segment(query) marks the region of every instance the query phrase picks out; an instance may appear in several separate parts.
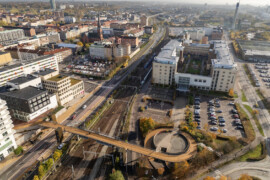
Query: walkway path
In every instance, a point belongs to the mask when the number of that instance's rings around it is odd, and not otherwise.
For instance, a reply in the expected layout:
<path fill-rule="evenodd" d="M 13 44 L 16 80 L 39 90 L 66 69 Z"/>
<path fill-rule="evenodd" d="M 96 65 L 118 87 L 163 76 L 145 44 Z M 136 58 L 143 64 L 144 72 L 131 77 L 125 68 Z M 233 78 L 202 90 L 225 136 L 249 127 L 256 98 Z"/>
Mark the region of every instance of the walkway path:
<path fill-rule="evenodd" d="M 136 145 L 127 143 L 120 140 L 117 140 L 107 136 L 105 136 L 91 132 L 72 127 L 70 127 L 54 123 L 48 122 L 44 122 L 39 125 L 46 127 L 56 129 L 60 126 L 64 131 L 79 135 L 84 137 L 89 138 L 108 144 L 122 148 L 145 155 L 151 157 L 169 162 L 180 162 L 188 159 L 192 157 L 196 151 L 197 150 L 197 146 L 195 141 L 191 138 L 187 136 L 187 139 L 189 143 L 189 148 L 186 152 L 186 153 L 179 155 L 170 155 L 162 153 L 156 152 L 152 150 Z"/>

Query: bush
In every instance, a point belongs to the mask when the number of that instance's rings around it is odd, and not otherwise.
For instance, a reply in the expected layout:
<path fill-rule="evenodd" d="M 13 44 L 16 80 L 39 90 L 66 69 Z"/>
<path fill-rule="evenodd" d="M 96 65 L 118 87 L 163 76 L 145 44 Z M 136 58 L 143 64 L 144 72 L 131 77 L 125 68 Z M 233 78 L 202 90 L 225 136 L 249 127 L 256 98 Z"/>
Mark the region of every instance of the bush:
<path fill-rule="evenodd" d="M 56 150 L 53 155 L 54 162 L 55 161 L 56 161 L 61 157 L 62 153 L 62 151 Z"/>
<path fill-rule="evenodd" d="M 45 166 L 47 170 L 50 170 L 53 165 L 53 160 L 54 159 L 50 158 L 45 162 Z"/>
<path fill-rule="evenodd" d="M 33 179 L 34 180 L 39 180 L 39 179 L 38 175 L 35 175 Z"/>
<path fill-rule="evenodd" d="M 46 169 L 45 169 L 43 164 L 40 164 L 39 168 L 38 169 L 38 175 L 40 179 L 45 175 L 46 171 Z"/>
<path fill-rule="evenodd" d="M 16 155 L 19 155 L 23 153 L 24 150 L 23 150 L 22 146 L 18 146 L 14 151 L 15 156 Z"/>
<path fill-rule="evenodd" d="M 155 127 L 155 123 L 153 119 L 151 118 L 140 118 L 139 124 L 140 128 L 140 130 L 145 138 L 146 135 L 149 131 L 154 129 Z"/>
<path fill-rule="evenodd" d="M 116 170 L 118 171 L 115 171 L 109 175 L 109 180 L 125 180 L 123 175 L 121 171 L 120 170 Z"/>
<path fill-rule="evenodd" d="M 246 160 L 249 161 L 258 161 L 263 160 L 266 156 L 267 155 L 267 151 L 266 147 L 265 142 L 262 142 L 261 145 L 261 149 L 262 147 L 261 151 L 261 155 L 258 157 L 250 157 Z"/>

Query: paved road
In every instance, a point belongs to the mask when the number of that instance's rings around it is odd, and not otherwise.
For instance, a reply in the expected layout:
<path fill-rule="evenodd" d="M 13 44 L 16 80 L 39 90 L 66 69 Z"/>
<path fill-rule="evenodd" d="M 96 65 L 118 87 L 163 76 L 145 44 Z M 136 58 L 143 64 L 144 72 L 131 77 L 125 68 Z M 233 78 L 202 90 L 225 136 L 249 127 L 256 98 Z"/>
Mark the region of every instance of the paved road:
<path fill-rule="evenodd" d="M 101 142 L 122 148 L 135 152 L 151 157 L 169 162 L 180 162 L 188 159 L 192 157 L 197 150 L 197 145 L 194 139 L 190 138 L 186 138 L 189 144 L 189 148 L 186 152 L 186 153 L 179 155 L 171 155 L 163 153 L 157 152 L 153 150 L 136 145 L 132 144 L 106 136 L 107 135 L 102 135 L 95 132 L 90 132 L 76 128 L 62 125 L 50 122 L 42 122 L 40 126 L 56 129 L 60 127 L 66 132 L 70 132 L 70 133 L 79 135 L 84 137 L 93 139 L 97 141 Z M 169 129 L 165 129 L 163 130 L 167 130 Z"/>
<path fill-rule="evenodd" d="M 151 51 L 152 48 L 156 46 L 157 42 L 162 38 L 164 32 L 164 28 L 158 28 L 158 31 L 152 37 L 151 41 L 138 53 L 133 57 L 129 66 L 118 73 L 110 80 L 104 82 L 102 87 L 88 100 L 86 102 L 87 108 L 84 110 L 80 108 L 76 111 L 78 116 L 73 120 L 66 120 L 61 124 L 68 125 L 72 124 L 77 126 L 85 120 L 87 112 L 91 112 L 102 103 L 115 88 L 132 72 L 143 59 L 144 56 Z M 56 146 L 56 142 L 54 136 L 54 132 L 52 131 L 46 137 L 31 148 L 19 161 L 20 163 L 16 162 L 6 170 L 0 174 L 0 179 L 16 179 L 21 176 L 22 173 L 31 165 L 44 154 Z"/>
<path fill-rule="evenodd" d="M 213 177 L 217 177 L 222 174 L 230 177 L 233 179 L 239 178 L 241 174 L 248 174 L 253 176 L 258 177 L 263 180 L 267 180 L 270 179 L 270 142 L 266 140 L 266 145 L 268 153 L 267 157 L 264 160 L 256 162 L 240 162 L 229 164 L 220 168 L 214 172 L 208 174 L 203 177 L 208 175 Z M 247 98 L 248 103 L 251 107 L 257 103 L 259 104 L 259 120 L 262 126 L 265 135 L 265 139 L 270 136 L 270 130 L 269 132 L 270 124 L 270 117 L 268 112 L 261 101 L 256 92 L 257 88 L 253 87 L 246 74 L 243 68 L 243 64 L 248 63 L 241 60 L 236 57 L 233 51 L 233 47 L 230 45 L 230 49 L 231 55 L 237 63 L 239 71 L 238 72 L 238 84 L 245 94 Z M 228 43 L 232 42 L 229 39 L 227 33 L 226 38 Z M 240 97 L 241 95 L 240 91 L 239 93 Z"/>

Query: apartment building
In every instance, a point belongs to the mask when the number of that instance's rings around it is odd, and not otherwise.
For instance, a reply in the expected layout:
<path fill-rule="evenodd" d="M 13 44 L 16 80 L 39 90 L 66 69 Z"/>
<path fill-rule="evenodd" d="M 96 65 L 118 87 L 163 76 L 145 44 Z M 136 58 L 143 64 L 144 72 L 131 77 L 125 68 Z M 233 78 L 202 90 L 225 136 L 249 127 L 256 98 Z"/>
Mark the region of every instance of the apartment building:
<path fill-rule="evenodd" d="M 12 29 L 14 30 L 10 30 L 0 31 L 0 44 L 4 46 L 14 44 L 19 40 L 24 39 L 25 37 L 24 31 L 21 29 Z"/>
<path fill-rule="evenodd" d="M 65 16 L 64 19 L 65 23 L 70 24 L 75 23 L 76 22 L 76 18 L 71 16 Z"/>
<path fill-rule="evenodd" d="M 44 88 L 48 90 L 49 92 L 54 93 L 56 94 L 59 104 L 64 105 L 80 95 L 83 95 L 84 93 L 84 85 L 82 81 L 68 77 L 69 76 L 63 76 L 58 74 L 58 75 L 45 79 L 43 77 L 42 83 L 43 81 Z"/>
<path fill-rule="evenodd" d="M 12 60 L 11 54 L 8 52 L 1 52 L 0 50 L 0 66 L 10 63 Z"/>
<path fill-rule="evenodd" d="M 41 88 L 33 87 L 34 86 L 29 86 L 22 89 L 13 89 L 15 88 L 6 89 L 6 91 L 0 93 L 0 97 L 5 100 L 13 118 L 28 122 L 48 111 L 48 110 L 56 108 L 58 106 L 55 95 L 49 95 L 48 91 Z"/>
<path fill-rule="evenodd" d="M 15 141 L 14 135 L 15 131 L 12 129 L 14 126 L 9 113 L 8 108 L 5 101 L 1 99 L 0 100 L 0 161 L 1 161 L 12 152 L 13 152 L 13 150 L 17 148 L 17 145 Z"/>
<path fill-rule="evenodd" d="M 234 88 L 235 80 L 236 82 L 237 69 L 237 65 L 234 61 L 232 57 L 230 56 L 229 47 L 228 47 L 226 42 L 224 41 L 212 41 L 211 44 L 211 48 L 213 48 L 212 54 L 213 53 L 215 54 L 215 58 L 211 60 L 211 75 L 213 79 L 212 78 L 211 90 L 218 91 L 228 92 L 229 90 Z"/>
<path fill-rule="evenodd" d="M 152 78 L 152 82 L 156 84 L 171 85 L 173 84 L 173 81 L 177 86 L 177 90 L 181 92 L 188 92 L 190 87 L 210 91 L 208 90 L 227 92 L 234 87 L 235 81 L 237 74 L 237 65 L 230 56 L 229 49 L 225 41 L 211 41 L 209 49 L 208 57 L 210 64 L 207 64 L 206 69 L 210 68 L 210 73 L 207 75 L 186 73 L 181 70 L 182 68 L 178 60 L 183 58 L 183 51 L 185 51 L 187 47 L 183 47 L 181 43 L 176 40 L 172 40 L 162 48 L 160 53 L 154 58 L 153 65 Z M 197 55 L 196 51 L 192 52 L 190 51 L 192 55 Z"/>
<path fill-rule="evenodd" d="M 100 59 L 107 60 L 112 59 L 112 43 L 110 42 L 99 41 L 95 41 L 89 48 L 89 53 L 91 58 L 96 59 Z"/>
<path fill-rule="evenodd" d="M 179 60 L 180 51 L 183 51 L 184 48 L 181 43 L 177 40 L 172 40 L 162 48 L 160 53 L 154 58 L 153 65 L 152 78 L 152 82 L 155 84 L 172 85 L 174 81 L 174 75 L 176 71 L 177 67 L 177 64 Z"/>
<path fill-rule="evenodd" d="M 50 69 L 59 70 L 57 61 L 56 56 L 52 55 L 47 55 L 49 56 L 43 56 L 33 60 L 22 62 L 24 63 L 18 63 L 0 68 L 0 87 L 6 85 L 8 81 L 15 79 L 21 76 L 25 76 L 25 75 L 34 73 L 43 69 L 49 68 Z"/>
<path fill-rule="evenodd" d="M 149 20 L 147 16 L 145 15 L 144 15 L 140 17 L 141 25 L 142 26 L 148 26 L 148 22 L 149 24 L 148 20 Z"/>
<path fill-rule="evenodd" d="M 120 58 L 125 56 L 129 56 L 131 53 L 131 48 L 130 44 L 116 44 L 118 45 L 114 45 L 113 48 L 113 56 L 116 58 Z"/>
<path fill-rule="evenodd" d="M 190 43 L 188 44 L 184 44 L 185 49 L 184 54 L 187 54 L 185 55 L 189 54 L 201 56 L 208 56 L 210 45 L 208 44 L 200 44 L 194 43 Z"/>

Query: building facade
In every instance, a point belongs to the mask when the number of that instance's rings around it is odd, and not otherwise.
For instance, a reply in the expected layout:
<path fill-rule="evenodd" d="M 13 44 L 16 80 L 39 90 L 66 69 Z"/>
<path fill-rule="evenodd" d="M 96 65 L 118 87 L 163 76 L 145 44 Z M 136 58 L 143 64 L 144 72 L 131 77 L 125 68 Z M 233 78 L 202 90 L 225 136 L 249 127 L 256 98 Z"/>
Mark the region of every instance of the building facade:
<path fill-rule="evenodd" d="M 10 30 L 0 31 L 0 44 L 4 46 L 8 45 L 13 44 L 19 40 L 24 39 L 25 37 L 24 31 L 21 29 L 12 29 L 14 30 Z"/>
<path fill-rule="evenodd" d="M 28 74 L 32 74 L 33 73 L 47 68 L 55 70 L 59 70 L 57 60 L 55 56 L 51 55 L 47 56 L 44 56 L 30 61 L 26 61 L 22 64 L 20 63 L 12 65 L 5 67 L 0 68 L 0 87 L 6 85 L 8 81 L 15 79 L 21 76 L 24 76 Z"/>
<path fill-rule="evenodd" d="M 13 150 L 17 148 L 17 145 L 15 141 L 14 135 L 15 131 L 12 129 L 14 126 L 9 113 L 8 108 L 5 101 L 1 99 L 0 100 L 0 161 L 1 161 L 12 152 L 13 152 Z"/>

